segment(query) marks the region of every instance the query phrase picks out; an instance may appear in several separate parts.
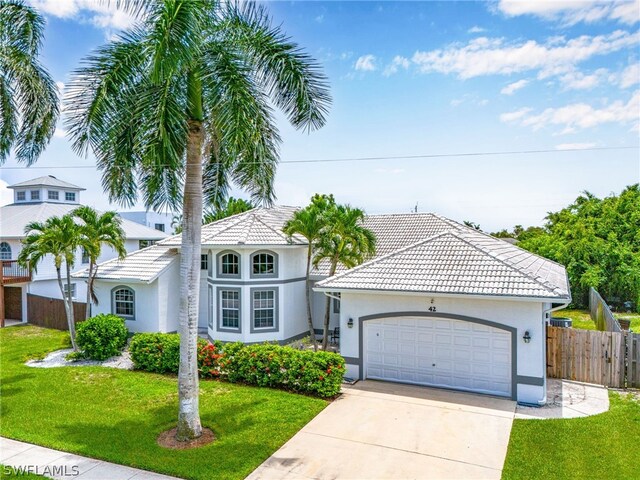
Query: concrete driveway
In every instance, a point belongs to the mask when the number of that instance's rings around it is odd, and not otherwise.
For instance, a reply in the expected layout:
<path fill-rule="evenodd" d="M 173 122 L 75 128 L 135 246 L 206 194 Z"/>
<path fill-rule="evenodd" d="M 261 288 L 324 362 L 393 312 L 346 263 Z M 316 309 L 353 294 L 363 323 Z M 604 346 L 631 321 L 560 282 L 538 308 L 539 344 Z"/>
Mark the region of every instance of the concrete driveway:
<path fill-rule="evenodd" d="M 248 479 L 472 479 L 478 478 L 499 479 L 505 458 L 515 409 L 515 402 L 493 397 L 382 382 L 365 381 L 344 389 L 344 394 L 316 417 L 252 473 Z"/>

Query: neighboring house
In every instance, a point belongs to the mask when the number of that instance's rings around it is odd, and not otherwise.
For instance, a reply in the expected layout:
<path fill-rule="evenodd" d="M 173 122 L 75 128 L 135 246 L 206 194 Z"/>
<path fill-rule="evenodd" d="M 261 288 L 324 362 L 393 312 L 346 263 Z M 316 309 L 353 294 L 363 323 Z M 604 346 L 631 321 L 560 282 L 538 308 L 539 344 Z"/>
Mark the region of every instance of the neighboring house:
<path fill-rule="evenodd" d="M 377 256 L 363 265 L 327 278 L 326 264 L 314 271 L 313 317 L 317 333 L 322 327 L 326 295 L 331 296 L 331 328 L 340 326 L 340 352 L 346 359 L 349 377 L 378 379 L 472 391 L 508 397 L 529 404 L 546 402 L 545 326 L 552 310 L 563 308 L 571 301 L 566 271 L 562 266 L 436 214 L 369 215 L 363 223 L 377 235 Z M 307 335 L 304 286 L 307 247 L 303 238 L 288 239 L 281 230 L 296 208 L 280 206 L 268 209 L 255 209 L 202 227 L 202 273 L 199 326 L 214 340 L 252 342 L 274 341 L 285 343 Z M 101 312 L 113 312 L 126 318 L 130 331 L 177 331 L 178 312 L 180 235 L 176 235 L 128 256 L 123 260 L 112 260 L 100 265 L 97 286 Z"/>
<path fill-rule="evenodd" d="M 0 313 L 6 318 L 27 321 L 27 293 L 52 298 L 62 298 L 57 280 L 53 257 L 46 257 L 37 267 L 37 272 L 32 272 L 19 266 L 16 260 L 22 248 L 21 240 L 25 238 L 25 226 L 31 222 L 45 222 L 49 217 L 65 215 L 80 206 L 80 192 L 85 189 L 50 176 L 44 176 L 9 186 L 14 192 L 14 203 L 0 207 L 0 259 L 2 263 L 2 275 L 0 279 L 2 284 L 4 304 L 0 306 Z M 123 218 L 122 223 L 126 238 L 125 245 L 127 252 L 135 251 L 153 242 L 166 238 L 166 234 L 130 221 Z M 71 283 L 72 297 L 82 303 L 86 298 L 86 283 L 82 281 L 75 281 Z M 89 259 L 80 248 L 77 253 L 74 271 L 86 269 Z M 109 247 L 104 246 L 99 261 L 103 262 L 116 257 L 116 253 Z"/>
<path fill-rule="evenodd" d="M 168 234 L 173 232 L 174 230 L 172 226 L 173 216 L 171 213 L 160 213 L 153 211 L 130 211 L 126 212 L 117 212 L 121 217 L 131 221 Z"/>

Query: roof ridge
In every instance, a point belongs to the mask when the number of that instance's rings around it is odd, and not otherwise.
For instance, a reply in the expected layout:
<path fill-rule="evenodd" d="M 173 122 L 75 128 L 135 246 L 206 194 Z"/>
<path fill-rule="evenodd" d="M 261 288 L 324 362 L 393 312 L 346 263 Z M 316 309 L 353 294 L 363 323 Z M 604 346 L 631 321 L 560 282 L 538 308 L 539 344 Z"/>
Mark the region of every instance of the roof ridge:
<path fill-rule="evenodd" d="M 288 237 L 282 232 L 275 229 L 266 223 L 260 218 L 257 216 L 255 216 L 254 219 L 263 225 L 267 228 L 275 233 L 289 243 L 292 243 Z"/>
<path fill-rule="evenodd" d="M 494 253 L 480 246 L 479 246 L 460 236 L 460 232 L 452 232 L 453 235 L 469 245 L 485 254 L 490 256 L 497 261 L 505 265 L 511 269 L 540 285 L 546 289 L 554 294 L 558 293 L 556 291 L 557 287 L 552 288 L 552 284 L 545 282 L 540 281 L 537 277 L 533 277 L 529 272 L 519 269 L 514 265 L 507 261 L 497 257 Z M 519 249 L 525 252 L 530 253 L 522 249 Z"/>
<path fill-rule="evenodd" d="M 449 234 L 454 233 L 448 230 L 431 236 L 409 245 L 393 251 L 380 257 L 376 257 L 357 266 L 329 277 L 318 282 L 318 284 L 326 282 L 330 279 L 336 279 L 363 268 L 377 263 L 404 252 L 405 251 L 436 239 L 437 238 Z"/>

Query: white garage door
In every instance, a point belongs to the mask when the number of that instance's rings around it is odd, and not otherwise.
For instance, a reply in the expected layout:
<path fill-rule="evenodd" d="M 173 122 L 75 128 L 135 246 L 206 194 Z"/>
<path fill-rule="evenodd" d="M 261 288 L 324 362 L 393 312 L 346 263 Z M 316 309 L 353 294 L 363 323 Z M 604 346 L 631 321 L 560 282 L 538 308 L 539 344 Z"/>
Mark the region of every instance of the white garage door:
<path fill-rule="evenodd" d="M 511 334 L 507 331 L 476 323 L 442 318 L 400 317 L 364 321 L 364 348 L 365 378 L 393 381 L 457 389 L 506 396 L 511 396 Z"/>

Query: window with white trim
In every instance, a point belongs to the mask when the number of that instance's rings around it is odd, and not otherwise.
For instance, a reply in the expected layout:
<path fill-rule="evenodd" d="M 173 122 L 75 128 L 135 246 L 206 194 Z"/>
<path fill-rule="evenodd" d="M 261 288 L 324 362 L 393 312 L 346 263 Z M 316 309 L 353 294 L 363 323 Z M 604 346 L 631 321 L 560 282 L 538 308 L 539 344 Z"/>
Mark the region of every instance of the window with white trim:
<path fill-rule="evenodd" d="M 77 290 L 76 285 L 76 283 L 72 283 L 70 284 L 71 288 L 71 299 L 76 299 Z M 63 285 L 63 289 L 65 297 L 69 297 L 69 285 L 65 283 Z"/>
<path fill-rule="evenodd" d="M 31 190 L 30 193 L 30 198 L 32 201 L 35 200 L 40 200 L 40 191 L 38 190 Z"/>
<path fill-rule="evenodd" d="M 16 197 L 17 201 L 25 201 L 26 199 L 26 191 L 17 191 L 16 193 Z"/>
<path fill-rule="evenodd" d="M 48 199 L 51 200 L 59 200 L 59 192 L 57 191 L 48 190 Z"/>
<path fill-rule="evenodd" d="M 271 275 L 275 274 L 275 260 L 274 255 L 264 252 L 253 254 L 252 259 L 252 271 L 253 275 Z"/>
<path fill-rule="evenodd" d="M 116 287 L 113 291 L 112 295 L 113 297 L 113 313 L 117 315 L 132 320 L 135 315 L 135 293 L 130 287 Z"/>
<path fill-rule="evenodd" d="M 12 250 L 10 245 L 6 242 L 1 242 L 0 245 L 0 259 L 3 260 L 11 260 L 12 254 Z"/>
<path fill-rule="evenodd" d="M 254 325 L 253 326 L 254 329 L 269 328 L 273 328 L 275 325 L 275 290 L 257 290 L 252 293 L 252 316 Z"/>
<path fill-rule="evenodd" d="M 240 292 L 237 290 L 220 290 L 220 324 L 221 328 L 230 329 L 239 329 L 240 327 L 239 319 L 240 309 Z"/>
<path fill-rule="evenodd" d="M 154 226 L 155 229 L 159 231 L 165 232 L 165 225 L 162 223 L 155 223 Z"/>
<path fill-rule="evenodd" d="M 76 193 L 74 192 L 65 192 L 65 201 L 74 202 L 75 202 L 76 198 Z"/>
<path fill-rule="evenodd" d="M 208 254 L 201 254 L 201 270 L 208 270 Z"/>
<path fill-rule="evenodd" d="M 90 262 L 90 258 L 89 254 L 85 248 L 83 246 L 82 249 L 81 264 L 89 264 Z"/>
<path fill-rule="evenodd" d="M 234 253 L 226 253 L 221 256 L 220 265 L 221 270 L 220 271 L 221 275 L 232 275 L 236 276 L 239 275 L 239 256 Z"/>

